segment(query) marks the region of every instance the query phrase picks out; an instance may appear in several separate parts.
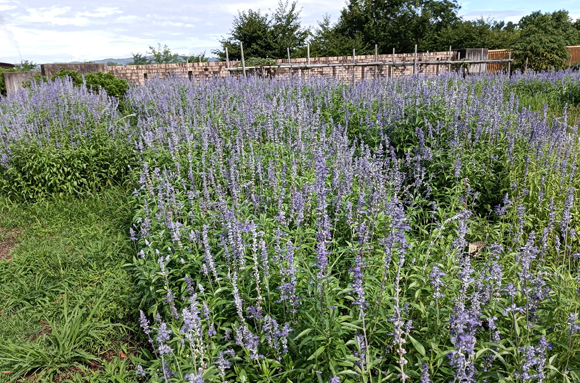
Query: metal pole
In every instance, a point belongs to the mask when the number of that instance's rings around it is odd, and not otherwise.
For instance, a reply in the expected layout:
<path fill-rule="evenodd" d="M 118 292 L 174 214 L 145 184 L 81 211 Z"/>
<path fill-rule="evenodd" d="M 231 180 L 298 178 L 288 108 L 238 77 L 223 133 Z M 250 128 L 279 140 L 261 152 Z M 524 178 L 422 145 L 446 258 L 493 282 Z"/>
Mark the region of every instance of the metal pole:
<path fill-rule="evenodd" d="M 375 44 L 375 63 L 379 62 L 378 61 L 378 51 L 377 44 Z M 377 78 L 378 74 L 378 65 L 375 64 L 375 73 L 374 75 L 375 79 Z"/>
<path fill-rule="evenodd" d="M 417 68 L 417 44 L 415 44 L 414 55 L 413 73 L 414 74 L 416 74 Z"/>
<path fill-rule="evenodd" d="M 230 68 L 230 65 L 228 52 L 228 48 L 226 46 L 225 50 L 226 58 L 226 67 L 229 68 Z"/>
<path fill-rule="evenodd" d="M 448 61 L 451 61 L 452 51 L 452 46 L 449 46 L 449 56 Z M 451 72 L 451 64 L 448 64 L 448 72 Z"/>
<path fill-rule="evenodd" d="M 310 47 L 308 43 L 307 46 L 307 64 L 310 65 Z"/>
<path fill-rule="evenodd" d="M 426 54 L 426 62 L 430 61 L 429 60 L 429 51 L 427 51 Z M 428 64 L 425 64 L 425 73 L 427 76 L 427 70 Z"/>
<path fill-rule="evenodd" d="M 482 71 L 483 63 L 480 63 L 479 66 L 479 73 L 480 75 Z M 484 57 L 483 59 L 484 54 L 483 56 L 483 50 L 485 49 L 481 48 L 481 61 L 483 61 Z"/>
<path fill-rule="evenodd" d="M 244 76 L 246 76 L 245 62 L 243 48 L 243 44 L 240 40 L 241 57 L 243 73 Z"/>
<path fill-rule="evenodd" d="M 511 51 L 509 51 L 508 58 L 510 61 L 508 63 L 508 76 L 511 76 Z"/>

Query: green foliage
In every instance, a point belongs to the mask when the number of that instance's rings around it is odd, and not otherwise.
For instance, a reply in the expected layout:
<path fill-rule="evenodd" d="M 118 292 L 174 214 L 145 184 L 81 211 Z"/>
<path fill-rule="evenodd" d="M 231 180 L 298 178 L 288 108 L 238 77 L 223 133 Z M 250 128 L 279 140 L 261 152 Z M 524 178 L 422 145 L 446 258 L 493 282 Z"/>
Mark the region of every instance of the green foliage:
<path fill-rule="evenodd" d="M 329 15 L 325 15 L 322 21 L 318 22 L 318 27 L 316 28 L 310 41 L 310 48 L 312 56 L 327 56 L 334 57 L 332 56 L 352 55 L 352 48 L 357 52 L 361 52 L 369 45 L 363 41 L 363 34 L 357 34 L 352 38 L 336 31 L 336 25 L 332 24 Z"/>
<path fill-rule="evenodd" d="M 178 63 L 182 61 L 178 53 L 172 53 L 170 48 L 166 44 L 162 47 L 160 43 L 159 43 L 157 48 L 153 47 L 154 46 L 149 46 L 149 51 L 147 52 L 150 56 L 148 64 L 165 64 Z"/>
<path fill-rule="evenodd" d="M 135 303 L 134 288 L 129 275 L 122 265 L 129 260 L 132 249 L 125 235 L 131 214 L 126 198 L 126 189 L 111 188 L 101 194 L 83 199 L 67 197 L 49 199 L 33 203 L 19 204 L 0 198 L 0 244 L 3 240 L 3 230 L 17 230 L 17 246 L 11 250 L 12 261 L 0 261 L 0 294 L 2 301 L 0 312 L 0 372 L 11 371 L 0 378 L 12 381 L 30 372 L 40 381 L 65 376 L 76 381 L 84 375 L 105 382 L 104 377 L 124 376 L 129 383 L 129 363 L 118 359 L 105 362 L 109 355 L 120 355 L 121 350 L 129 357 L 135 350 L 130 337 L 136 329 L 133 319 Z M 103 364 L 103 371 L 93 371 L 98 364 Z M 83 374 L 75 377 L 75 370 Z"/>
<path fill-rule="evenodd" d="M 85 80 L 86 86 L 95 90 L 101 89 L 105 91 L 110 96 L 119 97 L 123 97 L 127 91 L 129 86 L 127 80 L 118 78 L 110 73 L 98 72 L 90 73 L 84 76 Z"/>
<path fill-rule="evenodd" d="M 442 29 L 438 37 L 438 48 L 443 50 L 447 47 L 451 46 L 457 48 L 475 48 L 479 47 L 491 49 L 508 49 L 519 39 L 519 33 L 518 25 L 510 22 L 497 21 L 490 19 L 481 18 L 477 20 L 461 20 Z"/>
<path fill-rule="evenodd" d="M 120 140 L 121 136 L 114 140 L 103 125 L 94 129 L 92 136 L 86 137 L 82 134 L 74 137 L 77 141 L 73 147 L 65 138 L 58 146 L 53 143 L 46 142 L 42 144 L 21 142 L 11 147 L 12 155 L 9 168 L 0 170 L 0 188 L 1 192 L 13 198 L 26 200 L 41 198 L 50 195 L 70 195 L 83 196 L 96 192 L 114 184 L 125 184 L 128 167 L 134 163 L 136 159 L 133 150 Z"/>
<path fill-rule="evenodd" d="M 352 40 L 361 39 L 365 44 L 360 53 L 365 54 L 370 54 L 374 52 L 374 45 L 377 44 L 380 52 L 391 52 L 394 47 L 397 52 L 413 52 L 415 43 L 423 50 L 445 50 L 447 49 L 438 45 L 435 39 L 441 31 L 460 20 L 457 15 L 460 6 L 453 0 L 422 0 L 418 1 L 400 0 L 386 2 L 381 0 L 350 0 L 342 11 L 339 19 L 334 29 L 337 34 L 342 35 Z M 342 55 L 352 54 L 353 44 L 343 46 Z"/>
<path fill-rule="evenodd" d="M 140 53 L 132 53 L 132 61 L 127 65 L 147 65 L 151 63 L 149 58 L 147 56 Z"/>
<path fill-rule="evenodd" d="M 298 49 L 303 47 L 309 34 L 309 30 L 304 28 L 300 24 L 300 12 L 297 8 L 297 1 L 292 2 L 280 0 L 277 9 L 271 16 L 251 9 L 239 12 L 238 16 L 234 20 L 230 36 L 221 40 L 222 49 L 213 50 L 212 53 L 216 54 L 222 62 L 226 57 L 224 48 L 228 48 L 229 60 L 241 60 L 240 42 L 243 43 L 244 57 L 287 58 L 287 48 L 289 48 L 292 57 L 304 57 L 303 52 Z"/>
<path fill-rule="evenodd" d="M 16 65 L 15 68 L 18 71 L 22 71 L 26 72 L 33 71 L 38 71 L 39 69 L 39 64 L 33 62 L 28 60 L 24 60 L 20 62 L 22 63 Z"/>
<path fill-rule="evenodd" d="M 197 55 L 193 54 L 189 55 L 180 55 L 181 59 L 185 62 L 191 63 L 204 62 L 209 62 L 209 58 L 205 56 L 205 51 L 202 53 Z"/>
<path fill-rule="evenodd" d="M 524 68 L 528 59 L 528 68 L 536 71 L 565 69 L 568 65 L 569 54 L 566 49 L 566 45 L 575 45 L 580 44 L 580 32 L 574 27 L 567 11 L 559 11 L 552 13 L 542 13 L 538 11 L 522 18 L 519 23 L 521 31 L 521 35 L 518 41 L 513 45 L 513 57 L 515 62 L 512 68 L 516 69 L 520 69 Z"/>

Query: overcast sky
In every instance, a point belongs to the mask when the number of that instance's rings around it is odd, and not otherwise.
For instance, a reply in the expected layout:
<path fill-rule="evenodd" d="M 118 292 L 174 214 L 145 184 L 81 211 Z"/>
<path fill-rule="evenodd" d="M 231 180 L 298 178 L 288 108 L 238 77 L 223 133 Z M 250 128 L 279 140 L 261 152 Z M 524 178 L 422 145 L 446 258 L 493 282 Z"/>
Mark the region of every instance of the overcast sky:
<path fill-rule="evenodd" d="M 211 57 L 211 50 L 219 47 L 218 40 L 230 31 L 233 19 L 239 10 L 258 9 L 267 13 L 277 5 L 277 0 L 258 0 L 254 1 L 234 0 L 217 1 L 197 0 L 103 0 L 97 1 L 75 0 L 0 0 L 0 62 L 18 63 L 22 58 L 40 63 L 96 60 L 110 58 L 125 58 L 136 52 L 145 53 L 149 45 L 166 44 L 176 53 L 205 53 Z M 492 17 L 498 20 L 518 21 L 520 17 L 534 11 L 550 12 L 566 8 L 574 18 L 580 17 L 580 0 L 486 0 L 460 1 L 461 7 L 460 14 L 466 18 Z M 303 25 L 316 26 L 326 12 L 336 22 L 345 0 L 299 0 Z"/>

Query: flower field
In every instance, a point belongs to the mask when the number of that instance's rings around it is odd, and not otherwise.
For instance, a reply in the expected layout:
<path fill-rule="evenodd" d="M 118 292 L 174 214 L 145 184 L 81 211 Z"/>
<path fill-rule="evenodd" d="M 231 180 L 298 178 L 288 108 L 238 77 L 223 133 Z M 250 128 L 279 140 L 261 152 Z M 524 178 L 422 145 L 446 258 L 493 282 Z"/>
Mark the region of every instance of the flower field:
<path fill-rule="evenodd" d="M 131 87 L 122 101 L 72 85 L 67 79 L 31 85 L 31 89 L 0 101 L 0 191 L 18 201 L 43 198 L 43 194 L 84 196 L 115 183 L 127 185 L 133 219 L 125 234 L 134 244 L 134 260 L 125 266 L 134 281 L 140 302 L 132 318 L 139 323 L 144 346 L 133 375 L 136 381 L 207 382 L 580 382 L 580 258 L 578 197 L 580 72 L 555 72 L 529 75 L 383 79 L 347 85 L 328 79 L 267 79 L 259 77 L 216 79 L 198 83 L 174 77 Z"/>

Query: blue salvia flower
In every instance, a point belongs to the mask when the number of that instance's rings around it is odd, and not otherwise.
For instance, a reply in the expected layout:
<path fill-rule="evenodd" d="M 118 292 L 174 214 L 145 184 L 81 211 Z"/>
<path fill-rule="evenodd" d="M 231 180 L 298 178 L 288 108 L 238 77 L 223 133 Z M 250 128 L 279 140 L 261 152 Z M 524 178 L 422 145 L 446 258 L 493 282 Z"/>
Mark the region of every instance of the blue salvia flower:
<path fill-rule="evenodd" d="M 157 335 L 156 339 L 158 346 L 158 351 L 160 355 L 168 354 L 172 352 L 172 349 L 165 343 L 170 340 L 170 335 L 172 334 L 172 330 L 168 329 L 166 323 L 162 322 L 159 326 L 157 330 Z"/>
<path fill-rule="evenodd" d="M 422 370 L 420 378 L 421 379 L 420 382 L 423 383 L 431 383 L 431 381 L 429 371 L 429 365 L 426 363 L 424 363 L 422 367 Z"/>
<path fill-rule="evenodd" d="M 435 293 L 433 294 L 433 298 L 437 299 L 445 296 L 442 292 L 441 294 L 440 288 L 445 286 L 445 284 L 441 281 L 441 277 L 446 276 L 445 272 L 440 271 L 438 267 L 437 266 L 433 266 L 431 273 L 429 275 L 431 282 L 435 289 Z"/>
<path fill-rule="evenodd" d="M 219 374 L 222 379 L 224 379 L 226 374 L 225 373 L 226 370 L 230 368 L 230 363 L 224 356 L 225 352 L 220 351 L 218 354 L 218 358 L 216 362 L 213 363 L 218 366 Z"/>
<path fill-rule="evenodd" d="M 333 376 L 329 379 L 329 383 L 340 383 L 340 377 L 335 375 L 336 376 Z"/>
<path fill-rule="evenodd" d="M 200 371 L 196 374 L 189 374 L 185 376 L 186 381 L 189 383 L 204 383 L 204 379 L 203 379 L 201 371 Z"/>
<path fill-rule="evenodd" d="M 135 371 L 136 374 L 142 377 L 145 377 L 146 375 L 146 374 L 142 366 L 141 365 L 137 365 L 137 367 Z"/>
<path fill-rule="evenodd" d="M 576 334 L 580 329 L 580 325 L 576 322 L 578 322 L 578 317 L 579 317 L 578 313 L 570 313 L 567 320 L 568 327 L 567 332 L 568 332 L 572 335 Z"/>
<path fill-rule="evenodd" d="M 362 254 L 359 252 L 356 257 L 355 261 L 355 265 L 350 271 L 353 275 L 353 282 L 351 286 L 353 290 L 352 292 L 355 297 L 355 299 L 352 304 L 359 307 L 359 316 L 364 317 L 366 308 L 369 304 L 365 298 L 363 275 L 363 268 L 365 264 L 362 260 Z"/>

